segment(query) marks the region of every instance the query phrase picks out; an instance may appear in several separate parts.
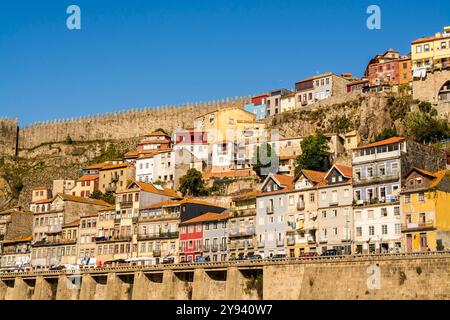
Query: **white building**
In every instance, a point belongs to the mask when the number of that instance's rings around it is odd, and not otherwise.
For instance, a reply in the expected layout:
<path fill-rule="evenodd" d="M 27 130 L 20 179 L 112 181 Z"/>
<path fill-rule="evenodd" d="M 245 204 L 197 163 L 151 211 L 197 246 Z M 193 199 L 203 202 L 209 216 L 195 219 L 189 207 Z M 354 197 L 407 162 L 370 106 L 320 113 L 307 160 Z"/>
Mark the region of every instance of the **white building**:
<path fill-rule="evenodd" d="M 138 181 L 150 183 L 148 182 L 154 182 L 154 156 L 153 154 L 151 155 L 144 155 L 136 159 L 136 180 Z"/>
<path fill-rule="evenodd" d="M 385 203 L 362 208 L 354 207 L 354 223 L 355 249 L 356 253 L 365 253 L 363 254 L 373 253 L 400 252 L 402 240 L 400 204 L 391 204 Z"/>

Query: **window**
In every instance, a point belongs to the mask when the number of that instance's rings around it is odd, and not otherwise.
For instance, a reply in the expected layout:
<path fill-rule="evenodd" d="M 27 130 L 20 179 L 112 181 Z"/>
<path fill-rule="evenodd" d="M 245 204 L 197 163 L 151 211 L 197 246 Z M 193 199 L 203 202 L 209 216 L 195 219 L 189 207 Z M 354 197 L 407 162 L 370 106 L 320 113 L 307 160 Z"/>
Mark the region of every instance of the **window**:
<path fill-rule="evenodd" d="M 416 53 L 421 53 L 422 51 L 422 46 L 420 45 L 421 46 L 416 46 Z"/>
<path fill-rule="evenodd" d="M 372 177 L 373 175 L 373 168 L 371 167 L 367 167 L 366 172 L 367 177 Z"/>
<path fill-rule="evenodd" d="M 314 193 L 310 193 L 310 203 L 316 202 L 315 201 L 315 194 Z"/>
<path fill-rule="evenodd" d="M 325 238 L 327 237 L 327 230 L 328 229 L 324 228 L 322 230 L 322 237 Z"/>
<path fill-rule="evenodd" d="M 327 192 L 323 191 L 321 193 L 321 200 L 326 200 L 326 193 Z"/>
<path fill-rule="evenodd" d="M 387 217 L 388 213 L 387 215 L 387 208 L 381 208 L 381 216 L 383 217 Z"/>
<path fill-rule="evenodd" d="M 368 210 L 368 219 L 374 219 L 374 210 Z"/>
<path fill-rule="evenodd" d="M 387 225 L 382 225 L 382 233 L 383 235 L 387 235 L 388 233 L 388 229 Z"/>
<path fill-rule="evenodd" d="M 406 194 L 404 200 L 405 203 L 411 203 L 411 195 L 410 194 Z"/>
<path fill-rule="evenodd" d="M 356 236 L 361 237 L 362 235 L 362 227 L 356 227 Z"/>
<path fill-rule="evenodd" d="M 345 198 L 349 197 L 350 191 L 349 193 L 349 189 L 344 189 L 344 191 L 343 195 Z"/>
<path fill-rule="evenodd" d="M 394 207 L 394 216 L 400 216 L 400 207 Z"/>
<path fill-rule="evenodd" d="M 397 234 L 401 234 L 401 224 L 395 224 L 395 233 Z"/>
<path fill-rule="evenodd" d="M 322 218 L 326 218 L 327 217 L 327 213 L 326 210 L 323 210 L 322 213 Z"/>
<path fill-rule="evenodd" d="M 336 228 L 331 229 L 333 230 L 332 234 L 333 232 L 333 236 L 337 236 L 338 232 L 338 228 L 334 227 Z"/>
<path fill-rule="evenodd" d="M 430 47 L 429 44 L 425 44 L 423 48 L 424 48 L 424 52 L 429 52 L 430 51 Z"/>
<path fill-rule="evenodd" d="M 374 231 L 374 226 L 369 226 L 369 236 L 373 236 L 375 232 Z"/>
<path fill-rule="evenodd" d="M 418 195 L 418 201 L 421 202 L 425 202 L 425 196 L 424 192 L 420 192 Z"/>

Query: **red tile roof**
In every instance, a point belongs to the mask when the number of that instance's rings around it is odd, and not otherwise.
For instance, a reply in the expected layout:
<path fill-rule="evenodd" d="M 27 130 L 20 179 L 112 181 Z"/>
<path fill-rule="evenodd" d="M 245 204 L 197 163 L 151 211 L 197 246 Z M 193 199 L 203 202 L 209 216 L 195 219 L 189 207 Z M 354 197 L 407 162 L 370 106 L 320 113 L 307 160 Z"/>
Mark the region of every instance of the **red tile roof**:
<path fill-rule="evenodd" d="M 205 180 L 208 180 L 214 178 L 234 177 L 253 176 L 257 174 L 254 171 L 250 170 L 240 170 L 238 171 L 231 171 L 215 173 L 203 173 L 202 175 Z"/>
<path fill-rule="evenodd" d="M 307 179 L 315 183 L 319 183 L 324 180 L 325 176 L 326 176 L 327 172 L 323 172 L 310 170 L 302 170 L 301 172 L 304 174 Z"/>
<path fill-rule="evenodd" d="M 403 137 L 393 137 L 391 138 L 363 146 L 352 149 L 355 150 L 359 150 L 364 149 L 381 146 L 387 145 L 395 143 L 397 143 L 407 140 Z"/>
<path fill-rule="evenodd" d="M 183 222 L 179 224 L 181 225 L 190 224 L 205 222 L 210 221 L 215 221 L 226 220 L 230 217 L 228 213 L 206 213 L 199 216 Z"/>
<path fill-rule="evenodd" d="M 146 192 L 162 195 L 167 196 L 173 198 L 181 199 L 181 197 L 174 190 L 166 188 L 161 187 L 163 188 L 161 190 L 157 188 L 152 184 L 142 182 L 138 181 L 135 181 L 129 185 L 128 189 L 130 189 L 130 185 L 136 184 L 139 189 Z M 127 190 L 123 191 L 117 193 L 125 193 L 129 191 Z"/>
<path fill-rule="evenodd" d="M 36 186 L 38 187 L 33 187 L 32 190 L 45 190 L 49 189 L 45 186 Z"/>
<path fill-rule="evenodd" d="M 95 180 L 99 178 L 99 177 L 98 173 L 97 175 L 85 175 L 79 178 L 77 181 L 90 181 Z"/>
<path fill-rule="evenodd" d="M 346 166 L 339 164 L 335 164 L 334 166 L 346 177 L 352 177 L 352 167 Z"/>

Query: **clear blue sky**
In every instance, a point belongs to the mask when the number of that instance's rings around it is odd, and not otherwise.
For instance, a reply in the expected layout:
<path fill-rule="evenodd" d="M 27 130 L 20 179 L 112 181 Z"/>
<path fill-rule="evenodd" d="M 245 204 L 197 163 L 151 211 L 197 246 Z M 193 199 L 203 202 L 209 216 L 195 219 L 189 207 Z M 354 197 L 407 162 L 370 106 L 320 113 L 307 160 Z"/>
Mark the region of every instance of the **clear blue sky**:
<path fill-rule="evenodd" d="M 0 0 L 0 116 L 18 117 L 22 125 L 37 121 L 108 112 L 132 108 L 217 99 L 259 93 L 282 87 L 292 88 L 294 82 L 319 72 L 351 72 L 356 75 L 362 75 L 367 62 L 372 56 L 391 47 L 407 54 L 410 50 L 410 41 L 418 37 L 432 35 L 450 23 L 450 0 L 415 1 L 317 0 L 313 1 L 287 0 L 218 0 L 189 1 L 161 0 L 156 1 L 120 0 L 44 0 L 40 1 Z M 372 32 L 366 28 L 366 9 L 371 4 L 380 5 L 382 12 L 382 30 Z M 82 12 L 82 31 L 69 31 L 66 27 L 66 8 L 71 4 L 79 5 Z"/>

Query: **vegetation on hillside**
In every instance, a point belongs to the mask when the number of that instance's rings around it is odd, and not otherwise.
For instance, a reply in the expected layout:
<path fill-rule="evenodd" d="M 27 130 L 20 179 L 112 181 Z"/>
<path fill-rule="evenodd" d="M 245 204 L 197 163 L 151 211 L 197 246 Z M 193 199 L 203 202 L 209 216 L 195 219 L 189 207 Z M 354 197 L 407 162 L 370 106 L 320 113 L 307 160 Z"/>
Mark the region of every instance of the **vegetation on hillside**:
<path fill-rule="evenodd" d="M 91 160 L 90 163 L 102 163 L 106 161 L 109 161 L 123 158 L 125 154 L 127 151 L 126 150 L 122 150 L 116 149 L 116 147 L 111 145 L 106 148 L 107 149 L 102 148 L 100 155 Z"/>
<path fill-rule="evenodd" d="M 258 176 L 263 178 L 267 176 L 271 173 L 276 173 L 278 170 L 278 156 L 269 143 L 265 143 L 257 147 L 253 156 L 253 162 L 252 169 L 256 172 Z"/>
<path fill-rule="evenodd" d="M 306 170 L 324 171 L 328 170 L 330 166 L 328 159 L 328 154 L 329 150 L 328 143 L 326 136 L 324 136 L 322 132 L 318 131 L 316 134 L 308 136 L 303 139 L 301 143 L 301 148 L 302 152 L 296 159 L 296 173 L 298 173 L 302 170 L 308 169 Z"/>
<path fill-rule="evenodd" d="M 102 200 L 110 204 L 115 204 L 115 200 L 116 200 L 115 196 L 113 192 L 109 192 L 103 193 L 99 190 L 95 190 L 90 196 L 90 198 L 95 199 Z"/>
<path fill-rule="evenodd" d="M 179 191 L 181 192 L 183 196 L 203 196 L 208 194 L 208 191 L 205 185 L 205 182 L 202 176 L 202 173 L 194 168 L 192 168 L 187 171 L 186 175 L 182 176 L 179 181 L 180 181 Z"/>

